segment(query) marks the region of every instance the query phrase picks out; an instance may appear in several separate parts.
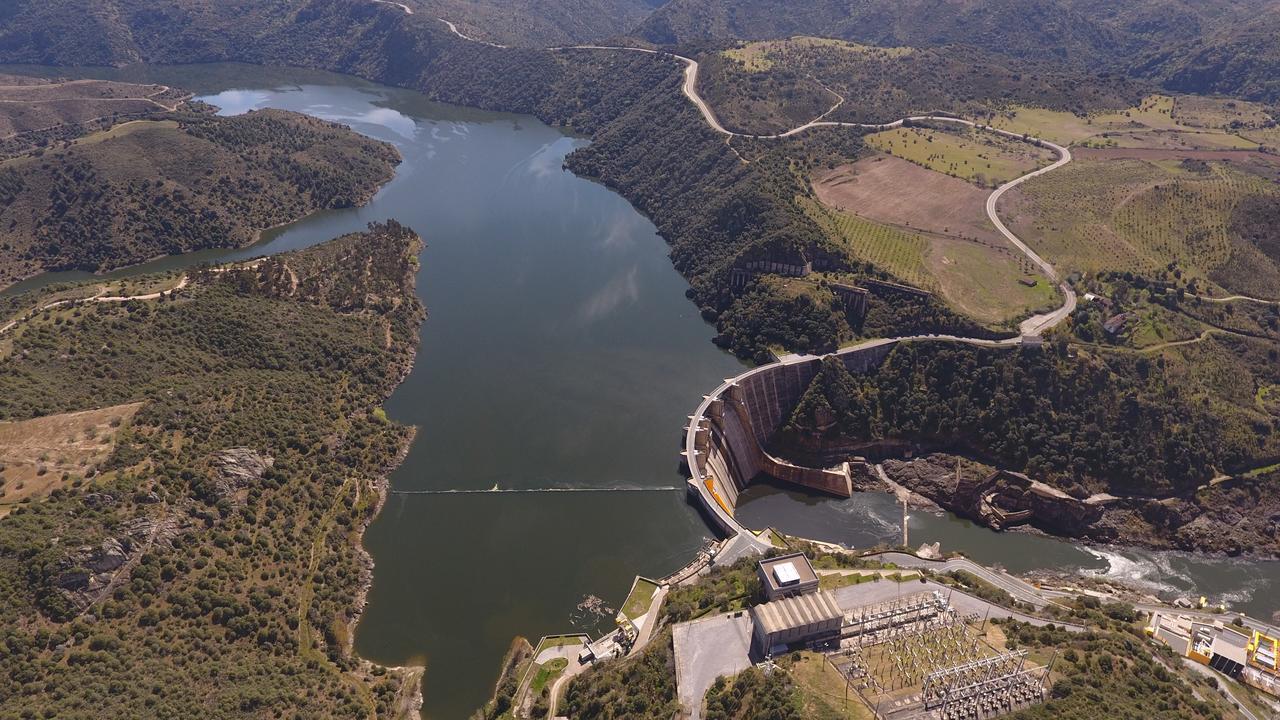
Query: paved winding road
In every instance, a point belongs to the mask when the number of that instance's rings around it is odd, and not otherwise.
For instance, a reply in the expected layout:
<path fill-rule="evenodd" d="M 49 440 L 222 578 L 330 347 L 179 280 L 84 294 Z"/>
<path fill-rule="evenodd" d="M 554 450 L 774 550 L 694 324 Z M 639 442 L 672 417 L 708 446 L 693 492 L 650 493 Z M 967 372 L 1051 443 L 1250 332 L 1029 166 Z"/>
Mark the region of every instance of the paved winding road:
<path fill-rule="evenodd" d="M 645 48 L 605 45 L 575 45 L 547 48 L 552 51 L 589 50 L 635 52 L 674 58 L 685 65 L 683 93 L 699 111 L 708 127 L 727 138 L 782 139 L 819 127 L 848 127 L 863 130 L 882 131 L 918 122 L 951 123 L 990 132 L 1052 150 L 1058 156 L 1055 162 L 1010 181 L 996 188 L 987 199 L 985 211 L 993 226 L 1050 280 L 1058 283 L 1063 296 L 1063 304 L 1053 311 L 1028 318 L 1020 324 L 1021 335 L 1034 337 L 1059 324 L 1075 310 L 1077 295 L 1067 282 L 1060 279 L 1056 269 L 1033 250 L 1005 225 L 997 213 L 998 202 L 1006 192 L 1022 183 L 1066 165 L 1073 159 L 1069 148 L 1042 139 L 1015 133 L 960 118 L 938 115 L 919 115 L 879 124 L 830 121 L 823 119 L 840 107 L 844 99 L 837 94 L 838 102 L 816 119 L 786 131 L 767 135 L 739 133 L 725 128 L 697 89 L 699 65 L 695 59 L 673 53 Z M 811 361 L 815 355 L 788 355 L 769 365 L 758 367 L 726 382 L 705 398 L 692 417 L 686 432 L 685 452 L 693 477 L 691 483 L 701 495 L 705 506 L 722 521 L 720 525 L 734 530 L 734 543 L 765 551 L 769 546 L 736 521 L 704 484 L 705 476 L 699 463 L 695 442 L 697 429 L 711 403 L 733 384 L 754 373 L 765 371 L 778 365 Z M 1019 344 L 1023 338 L 1015 337 L 998 340 L 932 334 L 870 340 L 841 350 L 840 354 L 900 341 L 946 341 L 996 347 L 1007 347 Z M 500 46 L 465 35 L 450 21 L 438 17 L 458 37 L 468 41 Z M 1003 587 L 1006 581 L 996 577 L 992 582 Z M 982 567 L 974 564 L 971 569 L 976 573 Z"/>
<path fill-rule="evenodd" d="M 1058 282 L 1064 301 L 1060 307 L 1050 312 L 1030 317 L 1020 324 L 1020 333 L 1025 336 L 1037 336 L 1060 323 L 1075 310 L 1077 295 L 1067 282 L 1060 280 L 1054 267 L 1040 256 L 1007 227 L 997 214 L 997 203 L 1006 192 L 1026 181 L 1071 163 L 1072 155 L 1068 148 L 1043 139 L 1011 132 L 960 118 L 940 115 L 918 115 L 880 124 L 828 121 L 823 119 L 843 105 L 844 98 L 833 91 L 839 101 L 815 120 L 782 132 L 773 134 L 750 134 L 733 131 L 723 126 L 708 103 L 696 90 L 700 64 L 694 59 L 666 51 L 624 46 L 600 45 L 574 45 L 547 48 L 552 51 L 587 50 L 635 52 L 672 58 L 686 65 L 682 92 L 698 109 L 708 127 L 727 138 L 784 139 L 817 127 L 848 127 L 863 130 L 883 131 L 918 122 L 951 123 L 990 132 L 1052 150 L 1058 157 L 1054 163 L 1007 182 L 995 189 L 987 199 L 985 208 L 987 216 L 996 229 L 1034 264 L 1051 281 Z M 474 38 L 464 34 L 450 21 L 438 17 L 458 38 L 497 47 L 504 46 Z M 401 6 L 408 14 L 413 12 L 406 7 Z M 964 341 L 964 338 L 941 338 Z"/>

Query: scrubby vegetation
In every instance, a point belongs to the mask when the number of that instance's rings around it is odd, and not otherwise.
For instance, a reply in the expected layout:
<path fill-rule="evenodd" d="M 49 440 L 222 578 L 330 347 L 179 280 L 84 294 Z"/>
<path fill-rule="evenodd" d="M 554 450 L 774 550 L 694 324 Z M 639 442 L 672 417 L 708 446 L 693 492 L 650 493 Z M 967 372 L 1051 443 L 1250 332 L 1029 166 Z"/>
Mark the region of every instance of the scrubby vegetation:
<path fill-rule="evenodd" d="M 698 583 L 671 588 L 661 610 L 663 621 L 678 622 L 697 618 L 708 614 L 746 607 L 759 599 L 761 588 L 756 570 L 758 559 L 747 557 L 728 567 L 718 567 Z"/>
<path fill-rule="evenodd" d="M 1102 8 L 1090 0 L 1001 0 L 979 3 L 956 3 L 921 0 L 895 3 L 890 9 L 878 4 L 830 0 L 788 6 L 782 13 L 776 0 L 672 0 L 647 19 L 635 33 L 650 42 L 690 46 L 723 45 L 739 40 L 767 40 L 799 35 L 818 35 L 886 47 L 934 48 L 953 54 L 975 49 L 1027 67 L 1031 61 L 1043 61 L 1052 67 L 1087 68 L 1093 72 L 1122 74 L 1151 80 L 1175 91 L 1232 95 L 1269 102 L 1280 98 L 1280 86 L 1275 79 L 1278 46 L 1277 19 L 1263 0 L 1208 4 L 1166 0 L 1145 0 Z"/>
<path fill-rule="evenodd" d="M 140 84 L 102 80 L 56 81 L 17 75 L 0 74 L 0 159 L 7 159 L 79 137 L 128 120 L 156 117 L 175 109 L 184 101 L 186 93 L 162 85 Z"/>
<path fill-rule="evenodd" d="M 0 418 L 17 419 L 129 401 L 144 402 L 105 463 L 43 501 L 26 503 L 0 522 L 0 717 L 359 717 L 404 715 L 417 682 L 412 673 L 384 671 L 352 658 L 349 639 L 369 570 L 356 541 L 379 505 L 385 476 L 408 443 L 410 432 L 375 411 L 410 365 L 423 312 L 412 290 L 420 243 L 414 233 L 392 222 L 308 251 L 286 254 L 248 269 L 197 274 L 189 287 L 165 300 L 75 305 L 25 321 L 13 331 L 13 351 L 0 367 Z"/>
<path fill-rule="evenodd" d="M 261 230 L 297 219 L 317 209 L 351 207 L 364 202 L 392 173 L 400 158 L 392 146 L 357 135 L 348 128 L 283 111 L 263 111 L 232 117 L 183 112 L 121 126 L 72 144 L 14 160 L 0 177 L 0 225 L 7 229 L 0 251 L 0 285 L 43 270 L 103 270 L 144 261 L 156 256 L 205 248 L 243 246 L 255 240 Z"/>
<path fill-rule="evenodd" d="M 1046 62 L 1011 61 L 980 49 L 953 46 L 945 48 L 874 47 L 799 36 L 791 39 L 756 42 L 718 54 L 702 55 L 701 89 L 728 127 L 745 132 L 775 132 L 799 125 L 827 112 L 840 97 L 845 100 L 827 119 L 855 122 L 878 123 L 941 110 L 975 115 L 1009 103 L 1024 103 L 1082 113 L 1126 107 L 1141 98 L 1145 84 L 1116 75 L 1097 76 Z"/>
<path fill-rule="evenodd" d="M 799 720 L 802 716 L 795 698 L 795 688 L 788 674 L 780 671 L 768 672 L 752 667 L 729 679 L 718 677 L 707 692 L 705 717 L 709 720 Z"/>
<path fill-rule="evenodd" d="M 1217 470 L 1243 467 L 1277 453 L 1274 420 L 1233 402 L 1232 388 L 1202 384 L 1193 389 L 1180 377 L 1190 366 L 1175 361 L 1118 354 L 1070 357 L 1061 345 L 1057 351 L 1000 350 L 939 343 L 908 343 L 896 347 L 876 372 L 852 376 L 838 359 L 827 358 L 775 443 L 781 448 L 802 448 L 812 442 L 898 439 L 941 449 L 953 449 L 1005 469 L 1020 471 L 1074 492 L 1168 494 L 1186 492 L 1208 481 Z M 1238 367 L 1252 374 L 1238 379 L 1247 384 L 1275 381 L 1276 367 L 1247 355 Z"/>
<path fill-rule="evenodd" d="M 636 657 L 596 665 L 568 682 L 564 707 L 567 716 L 584 720 L 667 720 L 675 715 L 678 709 L 671 630 L 666 629 L 652 639 L 649 645 Z"/>
<path fill-rule="evenodd" d="M 1206 720 L 1230 716 L 1229 706 L 1221 696 L 1215 697 L 1203 687 L 1198 695 L 1210 699 L 1200 699 L 1188 677 L 1171 669 L 1179 660 L 1166 650 L 1164 661 L 1156 659 L 1140 631 L 1120 620 L 1110 620 L 1104 613 L 1094 612 L 1102 621 L 1101 627 L 1082 633 L 1075 633 L 1052 626 L 1041 628 L 1018 622 L 1002 624 L 1009 640 L 1009 647 L 1051 651 L 1054 657 L 1054 679 L 1048 702 L 1007 716 L 1016 720 L 1050 719 L 1057 720 L 1093 720 L 1102 710 L 1107 718 L 1139 718 L 1158 717 L 1173 720 Z"/>

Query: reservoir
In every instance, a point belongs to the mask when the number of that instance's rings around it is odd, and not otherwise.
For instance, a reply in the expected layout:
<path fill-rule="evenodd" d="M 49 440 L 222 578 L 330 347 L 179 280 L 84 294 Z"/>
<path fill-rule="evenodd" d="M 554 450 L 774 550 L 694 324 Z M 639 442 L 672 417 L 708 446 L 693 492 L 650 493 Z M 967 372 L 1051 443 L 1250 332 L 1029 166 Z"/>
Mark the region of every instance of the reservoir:
<path fill-rule="evenodd" d="M 159 82 L 189 89 L 225 114 L 270 107 L 309 113 L 397 145 L 404 158 L 394 179 L 364 208 L 321 213 L 267 234 L 253 248 L 201 252 L 157 261 L 117 275 L 234 260 L 305 247 L 392 217 L 416 230 L 426 241 L 417 288 L 429 312 L 414 370 L 386 404 L 392 418 L 419 428 L 410 454 L 392 476 L 392 493 L 364 540 L 377 565 L 368 603 L 354 642 L 358 654 L 386 665 L 426 664 L 424 715 L 445 720 L 466 717 L 487 698 L 511 638 L 585 629 L 597 633 L 612 621 L 579 608 L 591 595 L 616 608 L 637 573 L 657 578 L 685 564 L 710 537 L 709 529 L 686 500 L 678 455 L 686 418 L 704 395 L 743 367 L 710 343 L 715 330 L 701 320 L 652 225 L 617 194 L 561 169 L 565 156 L 585 143 L 525 116 L 487 113 L 430 102 L 419 94 L 325 73 L 231 65 L 79 72 Z M 952 517 L 915 512 L 910 520 L 913 545 L 930 540 L 1016 572 L 1044 568 L 1077 569 L 1125 576 L 1171 593 L 1213 588 L 1211 595 L 1264 619 L 1280 607 L 1280 566 L 1106 548 L 1104 552 L 1024 534 L 997 534 Z M 899 538 L 901 513 L 889 496 L 865 495 L 837 502 L 763 486 L 743 493 L 738 516 L 747 524 L 862 547 Z M 58 272 L 20 284 L 26 288 L 88 275 Z"/>

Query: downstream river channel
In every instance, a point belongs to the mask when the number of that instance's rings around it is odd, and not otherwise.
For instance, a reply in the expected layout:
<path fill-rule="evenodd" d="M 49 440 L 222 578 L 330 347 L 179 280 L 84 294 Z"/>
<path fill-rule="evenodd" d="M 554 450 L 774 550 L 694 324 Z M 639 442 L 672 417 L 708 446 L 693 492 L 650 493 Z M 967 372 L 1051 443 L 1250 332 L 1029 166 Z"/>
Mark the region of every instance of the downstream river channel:
<path fill-rule="evenodd" d="M 742 367 L 710 342 L 714 330 L 701 320 L 652 225 L 617 194 L 562 170 L 564 156 L 585 143 L 530 118 L 476 111 L 429 102 L 418 94 L 330 74 L 229 65 L 79 73 L 151 80 L 189 89 L 228 115 L 273 106 L 344 123 L 397 146 L 405 158 L 394 179 L 363 209 L 322 213 L 269 234 L 252 249 L 195 253 L 129 269 L 126 274 L 240 259 L 307 246 L 393 217 L 417 230 L 427 240 L 417 289 L 429 311 L 414 371 L 386 404 L 391 417 L 420 428 L 409 456 L 392 477 L 393 493 L 364 540 L 376 563 L 374 582 L 355 643 L 359 654 L 387 665 L 426 663 L 424 715 L 434 719 L 465 718 L 488 697 L 501 657 L 514 636 L 581 630 L 598 631 L 610 623 L 577 608 L 591 594 L 616 607 L 636 573 L 659 577 L 686 563 L 710 535 L 700 516 L 686 503 L 677 455 L 686 418 L 704 394 Z M 1280 607 L 1278 567 L 1122 550 L 1092 552 L 1064 542 L 1016 534 L 999 535 L 954 518 L 916 513 L 911 519 L 912 543 L 941 540 L 944 547 L 1017 571 L 1052 568 L 1117 574 L 1180 593 L 1201 586 L 1262 618 Z M 900 537 L 900 514 L 889 496 L 870 495 L 837 502 L 761 487 L 746 492 L 739 515 L 750 525 L 864 546 Z M 58 272 L 21 284 L 26 288 L 86 275 Z"/>

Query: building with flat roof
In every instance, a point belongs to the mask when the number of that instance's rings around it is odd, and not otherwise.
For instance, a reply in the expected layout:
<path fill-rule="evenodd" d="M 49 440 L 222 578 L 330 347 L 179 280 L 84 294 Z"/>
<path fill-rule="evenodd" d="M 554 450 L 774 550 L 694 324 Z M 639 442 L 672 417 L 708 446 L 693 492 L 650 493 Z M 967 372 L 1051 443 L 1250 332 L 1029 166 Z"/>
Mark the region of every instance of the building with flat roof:
<path fill-rule="evenodd" d="M 1232 629 L 1224 625 L 1214 640 L 1210 662 L 1210 666 L 1228 676 L 1237 679 L 1241 674 L 1248 661 L 1248 652 L 1247 648 L 1250 637 L 1240 632 Z"/>
<path fill-rule="evenodd" d="M 1189 616 L 1155 612 L 1146 631 L 1150 636 L 1168 645 L 1176 652 L 1190 659 L 1213 668 L 1233 678 L 1239 677 L 1249 663 L 1250 636 L 1219 621 L 1205 622 Z"/>
<path fill-rule="evenodd" d="M 807 557 L 802 552 L 759 561 L 758 572 L 766 599 L 771 601 L 818 591 L 819 581 Z"/>
<path fill-rule="evenodd" d="M 843 612 L 830 591 L 819 591 L 780 599 L 755 606 L 751 611 L 753 626 L 753 643 L 761 654 L 768 654 L 777 649 L 782 649 L 797 645 L 809 644 L 839 637 L 843 621 Z"/>

